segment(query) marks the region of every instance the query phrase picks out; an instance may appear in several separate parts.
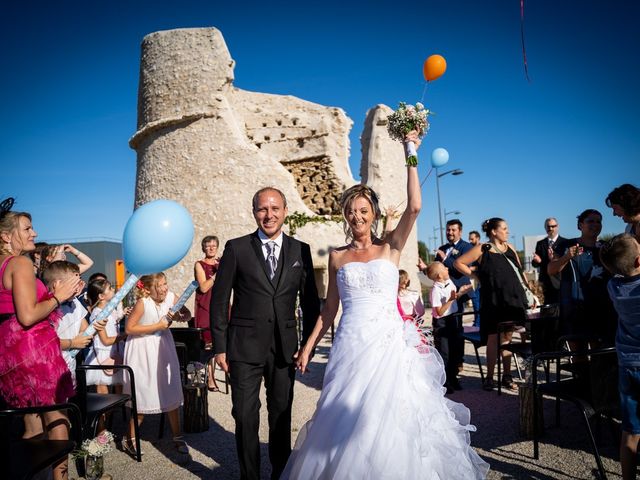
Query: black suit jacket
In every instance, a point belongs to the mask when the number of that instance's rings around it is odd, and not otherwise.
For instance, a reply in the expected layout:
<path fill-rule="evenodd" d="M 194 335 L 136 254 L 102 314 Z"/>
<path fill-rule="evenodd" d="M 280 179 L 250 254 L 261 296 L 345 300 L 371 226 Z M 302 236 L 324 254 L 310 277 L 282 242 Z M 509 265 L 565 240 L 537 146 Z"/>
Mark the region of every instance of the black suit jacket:
<path fill-rule="evenodd" d="M 455 243 L 454 250 L 442 263 L 446 266 L 449 271 L 450 278 L 458 290 L 462 286 L 471 283 L 470 278 L 464 275 L 456 269 L 453 265 L 456 259 L 457 259 L 465 253 L 473 248 L 474 246 L 464 240 L 460 239 L 456 245 Z M 439 247 L 439 250 L 445 253 L 451 246 L 450 242 Z M 439 257 L 435 260 L 442 261 Z"/>
<path fill-rule="evenodd" d="M 299 292 L 303 314 L 303 342 L 310 335 L 318 317 L 320 308 L 309 245 L 284 235 L 276 275 L 272 282 L 269 278 L 260 240 L 257 232 L 231 240 L 226 243 L 213 288 L 210 306 L 210 319 L 215 353 L 227 353 L 227 361 L 240 361 L 250 363 L 264 363 L 274 338 L 274 334 L 278 334 L 280 341 L 275 344 L 281 348 L 281 359 L 291 364 L 293 354 L 298 350 L 298 338 L 295 315 L 296 299 Z M 230 313 L 229 308 L 232 291 L 233 303 Z"/>
<path fill-rule="evenodd" d="M 548 288 L 553 288 L 551 282 L 549 275 L 547 272 L 547 267 L 550 261 L 548 250 L 549 248 L 549 238 L 545 237 L 544 239 L 540 240 L 536 243 L 535 253 L 541 258 L 540 262 L 532 261 L 532 266 L 540 268 L 539 275 L 539 281 L 543 283 L 545 289 Z M 567 240 L 559 235 L 552 248 L 555 256 L 561 256 L 564 254 L 565 246 Z"/>

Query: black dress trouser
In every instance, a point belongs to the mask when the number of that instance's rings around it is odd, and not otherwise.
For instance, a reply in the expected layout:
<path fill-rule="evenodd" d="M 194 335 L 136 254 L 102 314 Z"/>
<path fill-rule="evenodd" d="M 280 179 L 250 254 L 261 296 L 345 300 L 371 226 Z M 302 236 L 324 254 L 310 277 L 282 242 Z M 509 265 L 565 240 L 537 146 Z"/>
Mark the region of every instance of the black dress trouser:
<path fill-rule="evenodd" d="M 291 413 L 295 375 L 294 365 L 282 359 L 281 349 L 276 346 L 275 334 L 272 346 L 264 363 L 256 364 L 234 361 L 229 363 L 232 400 L 232 414 L 236 424 L 236 443 L 242 480 L 260 480 L 260 454 L 259 433 L 260 417 L 259 412 L 261 405 L 259 398 L 260 387 L 263 377 L 265 382 L 269 429 L 269 455 L 272 468 L 272 479 L 278 479 L 283 471 L 291 452 Z"/>
<path fill-rule="evenodd" d="M 434 342 L 436 348 L 442 357 L 448 382 L 457 378 L 458 372 L 458 367 L 460 360 L 463 356 L 464 348 L 464 340 L 462 336 L 462 324 L 460 316 L 449 315 L 444 317 L 433 319 L 434 331 Z"/>

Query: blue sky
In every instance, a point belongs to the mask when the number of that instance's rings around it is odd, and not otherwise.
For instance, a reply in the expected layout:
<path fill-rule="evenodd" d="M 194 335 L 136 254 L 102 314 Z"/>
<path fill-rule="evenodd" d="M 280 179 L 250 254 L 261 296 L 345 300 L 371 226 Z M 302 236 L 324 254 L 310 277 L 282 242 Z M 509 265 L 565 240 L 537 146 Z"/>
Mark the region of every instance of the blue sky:
<path fill-rule="evenodd" d="M 522 235 L 541 233 L 544 217 L 557 216 L 564 236 L 576 235 L 575 218 L 584 208 L 598 208 L 604 215 L 604 232 L 621 232 L 625 226 L 603 204 L 608 191 L 624 182 L 640 184 L 640 96 L 639 89 L 640 3 L 631 0 L 587 1 L 546 0 L 525 1 L 525 34 L 531 84 L 525 79 L 521 49 L 519 0 L 422 1 L 409 4 L 387 1 L 260 2 L 68 1 L 10 2 L 0 18 L 1 68 L 0 195 L 17 197 L 17 208 L 32 212 L 40 240 L 77 240 L 89 238 L 120 238 L 133 206 L 136 158 L 127 141 L 135 131 L 140 44 L 145 34 L 173 28 L 214 26 L 221 30 L 236 64 L 235 85 L 241 89 L 291 95 L 322 104 L 343 108 L 355 124 L 351 133 L 351 169 L 358 179 L 361 155 L 359 139 L 367 110 L 380 102 L 394 107 L 400 101 L 417 102 L 423 93 L 422 63 L 427 56 L 438 52 L 448 60 L 447 74 L 428 86 L 424 103 L 437 113 L 422 148 L 421 178 L 426 176 L 431 149 L 444 146 L 450 153 L 450 162 L 442 171 L 459 167 L 465 174 L 440 178 L 443 210 L 459 210 L 466 231 L 478 229 L 483 219 L 496 215 L 506 219 L 519 247 Z M 434 175 L 424 184 L 424 206 L 419 221 L 419 237 L 431 244 L 438 221 Z"/>

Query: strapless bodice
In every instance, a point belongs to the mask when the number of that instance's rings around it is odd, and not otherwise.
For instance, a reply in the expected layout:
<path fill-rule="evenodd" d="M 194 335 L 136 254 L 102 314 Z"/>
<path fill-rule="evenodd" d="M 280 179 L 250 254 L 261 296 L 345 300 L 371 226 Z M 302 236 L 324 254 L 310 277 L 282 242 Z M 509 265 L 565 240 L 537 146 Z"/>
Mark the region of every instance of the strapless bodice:
<path fill-rule="evenodd" d="M 376 259 L 368 262 L 350 262 L 340 267 L 337 273 L 337 284 L 344 313 L 348 313 L 354 306 L 375 308 L 395 306 L 398 288 L 398 267 L 387 259 Z"/>

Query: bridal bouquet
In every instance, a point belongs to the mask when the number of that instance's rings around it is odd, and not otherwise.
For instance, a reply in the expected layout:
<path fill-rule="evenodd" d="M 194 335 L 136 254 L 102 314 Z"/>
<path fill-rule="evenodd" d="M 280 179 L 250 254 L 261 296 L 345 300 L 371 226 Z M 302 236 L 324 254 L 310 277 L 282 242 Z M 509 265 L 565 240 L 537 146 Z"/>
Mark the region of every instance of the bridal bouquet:
<path fill-rule="evenodd" d="M 415 105 L 408 105 L 404 102 L 400 102 L 398 109 L 387 118 L 388 122 L 388 132 L 391 138 L 402 142 L 407 134 L 413 130 L 417 131 L 420 137 L 425 136 L 429 129 L 428 116 L 433 113 L 428 109 L 425 109 L 424 105 L 419 102 Z M 406 146 L 407 150 L 407 166 L 417 166 L 417 153 L 413 142 L 407 142 Z"/>

